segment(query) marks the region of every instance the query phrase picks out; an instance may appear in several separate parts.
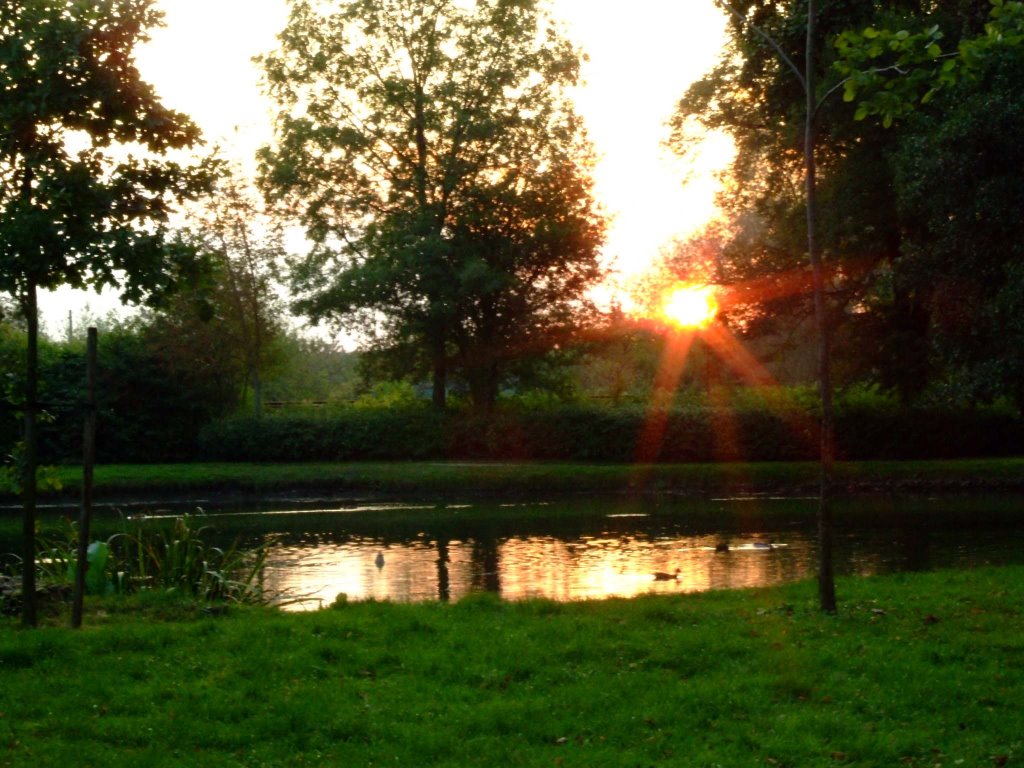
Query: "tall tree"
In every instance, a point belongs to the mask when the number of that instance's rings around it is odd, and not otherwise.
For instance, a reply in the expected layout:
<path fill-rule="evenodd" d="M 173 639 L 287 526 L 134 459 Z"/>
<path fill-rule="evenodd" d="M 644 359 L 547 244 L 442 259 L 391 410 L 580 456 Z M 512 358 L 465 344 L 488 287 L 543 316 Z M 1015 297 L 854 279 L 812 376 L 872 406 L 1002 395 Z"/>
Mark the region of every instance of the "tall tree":
<path fill-rule="evenodd" d="M 831 40 L 844 30 L 875 20 L 916 13 L 963 21 L 931 2 L 828 3 L 818 8 L 814 0 L 765 3 L 758 0 L 718 1 L 732 16 L 731 45 L 715 70 L 690 87 L 674 118 L 674 142 L 685 151 L 690 125 L 729 131 L 739 148 L 726 208 L 732 215 L 736 233 L 725 254 L 734 261 L 732 274 L 756 290 L 749 290 L 750 302 L 792 306 L 805 315 L 810 302 L 818 331 L 822 417 L 819 592 L 822 607 L 829 612 L 836 607 L 831 575 L 829 490 L 832 458 L 830 339 L 842 320 L 861 315 L 880 294 L 871 290 L 882 284 L 901 255 L 901 224 L 892 192 L 894 171 L 889 156 L 896 138 L 878 125 L 870 134 L 853 129 L 854 107 L 833 97 L 844 83 L 830 68 L 834 55 Z M 897 325 L 920 323 L 913 292 L 897 281 L 887 281 L 893 289 L 889 303 Z M 955 6 L 972 7 L 972 0 L 960 0 Z M 907 392 L 919 383 L 902 382 Z M 819 215 L 817 200 L 828 203 Z"/>
<path fill-rule="evenodd" d="M 571 319 L 567 306 L 583 302 L 583 290 L 598 278 L 597 254 L 604 228 L 594 209 L 584 167 L 589 152 L 566 92 L 577 81 L 579 56 L 535 0 L 483 0 L 470 4 L 446 0 L 350 0 L 338 3 L 295 0 L 278 51 L 264 58 L 268 91 L 280 103 L 276 146 L 262 151 L 264 189 L 271 199 L 301 219 L 315 247 L 292 272 L 300 310 L 314 318 L 329 318 L 398 347 L 412 343 L 423 349 L 433 372 L 433 403 L 443 408 L 450 364 L 456 360 L 478 387 L 483 406 L 492 398 L 495 364 L 525 341 L 539 318 Z"/>
<path fill-rule="evenodd" d="M 797 167 L 802 166 L 803 194 L 796 196 L 796 208 L 803 210 L 805 222 L 803 247 L 810 269 L 809 279 L 818 348 L 818 380 L 821 408 L 820 442 L 819 549 L 819 600 L 823 611 L 835 612 L 836 604 L 832 558 L 831 490 L 834 455 L 831 358 L 830 352 L 832 324 L 819 232 L 817 164 L 819 111 L 832 92 L 827 88 L 819 90 L 818 74 L 822 66 L 820 59 L 817 8 L 815 0 L 806 0 L 799 9 L 773 7 L 774 14 L 767 14 L 756 4 L 748 4 L 743 9 L 721 0 L 721 4 L 734 18 L 734 39 L 755 51 L 761 73 L 765 67 L 775 74 L 769 84 L 783 93 L 788 92 L 792 102 L 775 103 L 791 123 L 786 132 L 791 151 L 789 171 L 791 184 L 797 176 Z M 738 67 L 735 63 L 724 64 L 718 69 L 716 87 L 752 62 L 746 61 Z M 748 84 L 764 87 L 766 78 L 762 74 L 748 75 Z M 696 114 L 684 99 L 678 124 L 689 115 Z M 705 109 L 710 105 L 707 100 L 710 93 L 723 97 L 718 90 L 703 93 Z M 741 109 L 745 93 L 734 96 L 734 103 Z M 764 25 L 774 21 L 778 33 Z"/>
<path fill-rule="evenodd" d="M 23 497 L 24 510 L 23 623 L 35 624 L 35 527 L 38 390 L 38 290 L 66 284 L 73 287 L 119 285 L 127 299 L 135 301 L 173 286 L 196 266 L 189 253 L 163 248 L 164 227 L 173 202 L 197 193 L 206 179 L 202 169 L 174 163 L 160 156 L 164 151 L 194 146 L 200 133 L 185 116 L 165 108 L 137 72 L 131 51 L 161 19 L 151 0 L 111 0 L 71 3 L 64 0 L 0 0 L 0 171 L 0 289 L 13 297 L 27 326 L 26 386 L 23 395 L 24 424 Z"/>
<path fill-rule="evenodd" d="M 278 287 L 279 270 L 285 256 L 282 234 L 278 225 L 264 214 L 254 191 L 243 184 L 237 169 L 220 177 L 214 195 L 200 208 L 193 211 L 189 232 L 183 235 L 198 250 L 208 254 L 214 268 L 204 291 L 204 313 L 189 312 L 185 306 L 185 321 L 191 313 L 193 335 L 198 340 L 215 334 L 214 346 L 223 349 L 243 373 L 243 385 L 251 388 L 254 411 L 257 417 L 261 415 L 263 377 L 275 362 L 276 344 L 284 332 L 283 308 Z M 192 309 L 198 308 L 193 300 Z"/>

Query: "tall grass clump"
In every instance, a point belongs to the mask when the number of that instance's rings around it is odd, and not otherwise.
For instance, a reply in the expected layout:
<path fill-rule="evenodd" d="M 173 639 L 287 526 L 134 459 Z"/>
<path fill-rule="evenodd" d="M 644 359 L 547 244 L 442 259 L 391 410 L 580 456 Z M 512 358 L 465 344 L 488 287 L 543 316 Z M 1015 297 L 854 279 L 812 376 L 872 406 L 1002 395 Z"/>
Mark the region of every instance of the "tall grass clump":
<path fill-rule="evenodd" d="M 225 601 L 254 604 L 266 602 L 260 579 L 267 553 L 266 547 L 241 548 L 237 540 L 226 549 L 208 543 L 209 527 L 197 525 L 197 515 L 182 515 L 166 525 L 151 527 L 142 520 L 125 521 L 121 530 L 105 541 L 93 541 L 88 548 L 87 592 L 91 594 L 129 594 L 146 590 L 155 590 L 178 594 L 201 601 Z M 66 537 L 40 537 L 37 561 L 40 583 L 52 587 L 69 587 L 73 584 L 77 558 L 77 530 L 71 526 Z M 13 555 L 4 555 L 9 570 L 18 567 L 18 558 Z"/>
<path fill-rule="evenodd" d="M 184 515 L 174 519 L 170 530 L 145 530 L 140 522 L 134 530 L 115 534 L 108 542 L 116 565 L 120 591 L 150 588 L 178 592 L 201 600 L 214 601 L 226 600 L 250 603 L 262 602 L 262 590 L 259 579 L 266 557 L 266 548 L 241 549 L 237 540 L 226 549 L 210 545 L 204 539 L 210 528 L 196 526 L 194 516 Z"/>

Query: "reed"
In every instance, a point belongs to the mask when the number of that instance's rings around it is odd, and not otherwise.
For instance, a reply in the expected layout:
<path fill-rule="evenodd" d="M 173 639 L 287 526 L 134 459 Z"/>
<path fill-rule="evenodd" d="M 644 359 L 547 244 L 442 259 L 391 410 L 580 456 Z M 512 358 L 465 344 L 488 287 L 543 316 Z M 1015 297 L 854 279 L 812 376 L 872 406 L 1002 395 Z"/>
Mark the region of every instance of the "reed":
<path fill-rule="evenodd" d="M 87 578 L 87 592 L 94 595 L 111 594 L 129 594 L 144 590 L 176 592 L 201 601 L 226 601 L 258 604 L 266 600 L 259 578 L 266 559 L 266 546 L 241 548 L 237 540 L 225 549 L 208 543 L 211 528 L 200 524 L 201 514 L 176 516 L 168 525 L 155 527 L 140 520 L 122 519 L 120 529 L 105 541 L 92 542 L 89 547 L 89 568 Z M 73 582 L 77 557 L 77 527 L 70 524 L 64 534 L 40 536 L 37 562 L 39 583 L 53 587 L 70 586 Z M 21 566 L 16 555 L 5 555 L 0 563 L 2 569 L 12 574 Z"/>

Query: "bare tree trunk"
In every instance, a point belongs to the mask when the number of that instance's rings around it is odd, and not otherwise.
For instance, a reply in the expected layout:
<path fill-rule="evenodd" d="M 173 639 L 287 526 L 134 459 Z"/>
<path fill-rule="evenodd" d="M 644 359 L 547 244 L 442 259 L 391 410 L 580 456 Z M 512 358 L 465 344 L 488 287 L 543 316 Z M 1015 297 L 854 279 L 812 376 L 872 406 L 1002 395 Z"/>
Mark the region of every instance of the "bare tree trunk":
<path fill-rule="evenodd" d="M 818 375 L 821 406 L 820 461 L 820 489 L 818 519 L 819 568 L 818 579 L 820 608 L 825 612 L 834 613 L 836 609 L 832 544 L 832 510 L 831 503 L 834 456 L 834 425 L 830 360 L 830 341 L 828 309 L 826 302 L 823 264 L 817 241 L 816 171 L 814 147 L 815 143 L 815 118 L 817 107 L 815 68 L 816 0 L 808 0 L 805 79 L 806 91 L 806 114 L 804 151 L 806 171 L 806 205 L 808 252 L 811 265 L 816 329 L 818 336 Z"/>
<path fill-rule="evenodd" d="M 24 418 L 24 447 L 22 473 L 23 533 L 22 608 L 22 625 L 33 628 L 37 622 L 36 599 L 36 540 L 37 454 L 38 444 L 37 425 L 38 393 L 38 321 L 37 288 L 33 279 L 28 280 L 23 310 L 27 325 L 27 343 Z"/>

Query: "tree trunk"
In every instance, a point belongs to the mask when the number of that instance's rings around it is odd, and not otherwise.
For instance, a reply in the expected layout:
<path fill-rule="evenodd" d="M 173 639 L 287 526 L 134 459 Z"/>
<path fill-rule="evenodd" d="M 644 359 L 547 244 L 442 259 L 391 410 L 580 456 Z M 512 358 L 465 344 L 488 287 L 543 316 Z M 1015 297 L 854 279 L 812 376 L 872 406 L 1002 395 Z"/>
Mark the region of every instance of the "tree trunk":
<path fill-rule="evenodd" d="M 808 252 L 811 265 L 816 329 L 818 337 L 818 374 L 821 405 L 820 458 L 820 488 L 818 518 L 819 569 L 818 578 L 820 608 L 826 612 L 835 614 L 836 606 L 832 544 L 832 510 L 831 503 L 834 456 L 834 425 L 830 360 L 830 342 L 828 308 L 826 302 L 823 265 L 817 242 L 816 170 L 814 147 L 815 143 L 815 117 L 817 106 L 815 71 L 816 0 L 808 0 L 805 77 L 806 81 L 806 113 L 804 154 L 806 170 L 806 205 Z"/>
<path fill-rule="evenodd" d="M 22 623 L 26 628 L 37 624 L 36 598 L 36 502 L 37 448 L 38 444 L 37 425 L 38 393 L 38 321 L 37 290 L 35 282 L 30 279 L 27 286 L 23 311 L 27 324 L 27 342 L 23 445 L 22 486 L 23 518 Z"/>
<path fill-rule="evenodd" d="M 439 410 L 444 410 L 446 406 L 447 376 L 447 359 L 443 340 L 435 341 L 432 346 L 432 361 L 433 371 L 432 394 L 432 406 Z"/>
<path fill-rule="evenodd" d="M 261 416 L 262 410 L 262 381 L 258 370 L 254 370 L 252 377 L 252 381 L 254 408 L 254 415 L 258 420 Z"/>
<path fill-rule="evenodd" d="M 482 365 L 468 374 L 473 409 L 481 413 L 488 413 L 494 410 L 498 394 L 498 378 L 497 365 L 491 362 Z"/>

